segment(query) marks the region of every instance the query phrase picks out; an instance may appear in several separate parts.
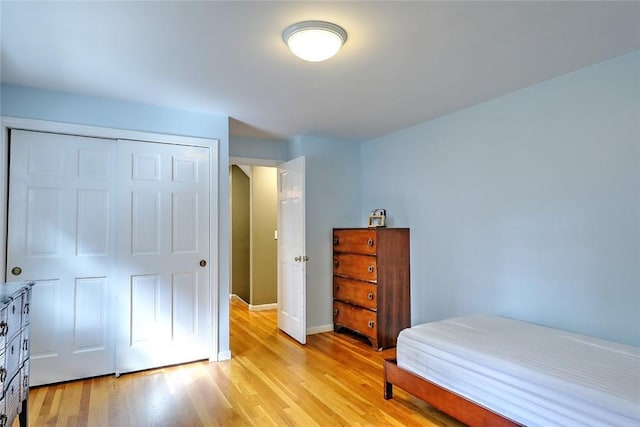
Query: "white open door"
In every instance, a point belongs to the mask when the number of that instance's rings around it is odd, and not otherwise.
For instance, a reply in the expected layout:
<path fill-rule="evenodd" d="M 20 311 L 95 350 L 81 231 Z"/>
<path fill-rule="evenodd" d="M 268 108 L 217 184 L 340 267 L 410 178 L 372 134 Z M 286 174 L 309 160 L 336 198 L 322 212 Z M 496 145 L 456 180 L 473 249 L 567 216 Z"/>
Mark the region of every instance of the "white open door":
<path fill-rule="evenodd" d="M 278 194 L 279 204 L 278 227 L 278 327 L 283 331 L 301 343 L 306 344 L 306 271 L 305 264 L 308 259 L 306 255 L 305 224 L 305 158 L 302 156 L 278 166 Z"/>

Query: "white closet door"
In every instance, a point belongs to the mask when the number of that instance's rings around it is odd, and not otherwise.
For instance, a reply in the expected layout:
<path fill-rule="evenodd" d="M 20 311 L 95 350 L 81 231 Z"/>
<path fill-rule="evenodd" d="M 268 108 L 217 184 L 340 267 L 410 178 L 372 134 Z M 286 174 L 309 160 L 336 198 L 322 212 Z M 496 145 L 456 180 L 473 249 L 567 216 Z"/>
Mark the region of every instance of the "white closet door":
<path fill-rule="evenodd" d="M 119 325 L 116 336 L 116 372 L 121 373 L 208 358 L 210 313 L 209 276 L 210 249 L 209 244 L 209 148 L 164 144 L 150 144 L 132 141 L 119 141 L 118 148 L 118 297 L 117 306 Z"/>
<path fill-rule="evenodd" d="M 7 258 L 7 281 L 35 280 L 31 313 L 31 385 L 35 385 L 106 374 L 114 372 L 114 351 L 110 309 L 113 298 L 115 250 L 115 141 L 46 133 L 12 130 L 10 137 L 10 161 Z"/>

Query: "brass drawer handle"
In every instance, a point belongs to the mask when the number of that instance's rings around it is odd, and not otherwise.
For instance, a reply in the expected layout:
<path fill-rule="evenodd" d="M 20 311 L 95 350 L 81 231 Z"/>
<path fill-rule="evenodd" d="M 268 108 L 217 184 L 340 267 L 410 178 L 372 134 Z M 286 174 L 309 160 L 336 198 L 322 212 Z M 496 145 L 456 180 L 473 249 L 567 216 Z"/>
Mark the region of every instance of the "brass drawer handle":
<path fill-rule="evenodd" d="M 369 320 L 368 325 L 369 328 L 373 328 L 374 326 L 374 322 L 373 320 Z"/>
<path fill-rule="evenodd" d="M 333 239 L 333 244 L 334 246 L 339 244 L 339 238 L 336 236 L 334 236 Z"/>
<path fill-rule="evenodd" d="M 373 300 L 373 293 L 371 292 L 369 293 L 368 293 L 367 297 L 369 300 Z"/>
<path fill-rule="evenodd" d="M 367 242 L 368 246 L 373 246 L 374 241 L 372 240 L 374 239 L 369 238 Z"/>
<path fill-rule="evenodd" d="M 368 268 L 368 272 L 371 273 L 374 271 L 374 266 L 372 265 L 371 264 Z"/>
<path fill-rule="evenodd" d="M 334 309 L 333 311 L 333 315 L 336 316 L 337 316 L 339 311 L 338 309 Z"/>

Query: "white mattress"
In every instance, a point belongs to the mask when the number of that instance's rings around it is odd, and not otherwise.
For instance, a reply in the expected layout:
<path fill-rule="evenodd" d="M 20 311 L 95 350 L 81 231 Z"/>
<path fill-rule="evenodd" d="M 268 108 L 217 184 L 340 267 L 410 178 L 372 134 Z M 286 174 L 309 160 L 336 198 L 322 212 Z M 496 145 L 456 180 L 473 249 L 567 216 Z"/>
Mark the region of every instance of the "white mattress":
<path fill-rule="evenodd" d="M 582 335 L 505 318 L 486 316 L 468 316 L 414 326 L 401 332 L 397 341 L 397 360 L 399 366 L 461 395 L 491 410 L 527 426 L 564 426 L 591 425 L 640 426 L 640 348 L 620 344 Z"/>

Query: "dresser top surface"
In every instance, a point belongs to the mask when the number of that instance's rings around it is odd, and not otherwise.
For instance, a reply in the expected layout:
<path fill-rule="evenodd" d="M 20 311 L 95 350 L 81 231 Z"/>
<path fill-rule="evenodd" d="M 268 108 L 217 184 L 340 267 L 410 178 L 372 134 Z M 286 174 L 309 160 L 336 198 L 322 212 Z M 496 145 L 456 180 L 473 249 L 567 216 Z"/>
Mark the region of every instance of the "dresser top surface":
<path fill-rule="evenodd" d="M 6 282 L 4 283 L 0 283 L 0 303 L 4 304 L 11 301 L 15 295 L 19 293 L 26 287 L 30 287 L 35 284 L 32 282 Z"/>

